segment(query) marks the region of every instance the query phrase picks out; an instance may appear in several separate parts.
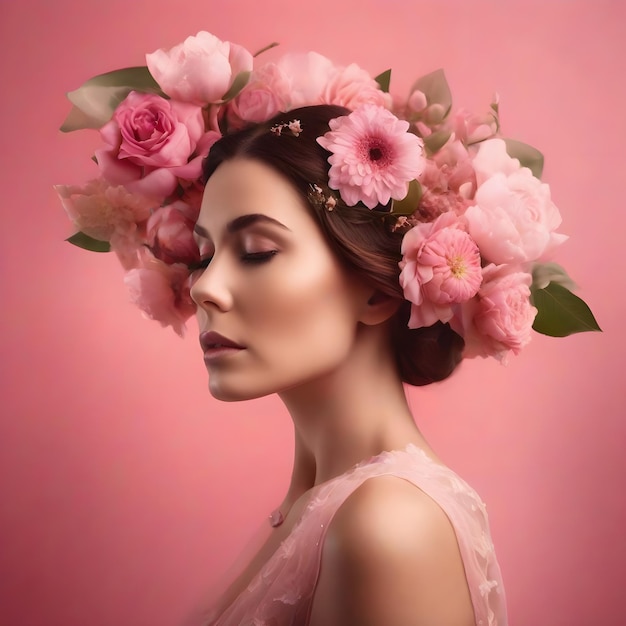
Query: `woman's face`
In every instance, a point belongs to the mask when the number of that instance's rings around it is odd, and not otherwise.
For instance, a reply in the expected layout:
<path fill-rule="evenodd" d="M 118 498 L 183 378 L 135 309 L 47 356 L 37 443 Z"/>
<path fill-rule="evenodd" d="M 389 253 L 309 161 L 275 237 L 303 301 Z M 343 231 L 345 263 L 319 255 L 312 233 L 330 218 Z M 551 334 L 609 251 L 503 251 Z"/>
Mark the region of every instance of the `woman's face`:
<path fill-rule="evenodd" d="M 198 271 L 190 293 L 198 306 L 197 315 L 212 396 L 224 400 L 243 400 L 283 391 L 329 375 L 344 362 L 353 347 L 359 318 L 368 300 L 368 289 L 345 270 L 327 245 L 319 228 L 298 194 L 280 174 L 260 161 L 239 158 L 222 163 L 207 182 L 196 230 L 198 243 L 207 268 Z"/>

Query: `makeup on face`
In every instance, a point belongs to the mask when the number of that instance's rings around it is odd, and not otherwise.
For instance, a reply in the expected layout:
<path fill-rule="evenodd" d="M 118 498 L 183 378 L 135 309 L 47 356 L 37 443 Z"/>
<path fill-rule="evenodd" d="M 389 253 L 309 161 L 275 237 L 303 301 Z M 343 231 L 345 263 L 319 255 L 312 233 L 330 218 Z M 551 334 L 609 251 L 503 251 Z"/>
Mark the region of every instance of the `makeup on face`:
<path fill-rule="evenodd" d="M 205 339 L 203 346 L 211 394 L 226 401 L 248 399 L 295 388 L 331 374 L 350 354 L 353 349 L 364 290 L 347 271 L 330 248 L 303 198 L 278 172 L 260 162 L 249 160 L 231 160 L 220 165 L 206 184 L 202 208 L 196 229 L 204 267 L 194 278 L 192 297 L 196 303 L 199 329 Z M 238 345 L 232 347 L 225 339 Z"/>

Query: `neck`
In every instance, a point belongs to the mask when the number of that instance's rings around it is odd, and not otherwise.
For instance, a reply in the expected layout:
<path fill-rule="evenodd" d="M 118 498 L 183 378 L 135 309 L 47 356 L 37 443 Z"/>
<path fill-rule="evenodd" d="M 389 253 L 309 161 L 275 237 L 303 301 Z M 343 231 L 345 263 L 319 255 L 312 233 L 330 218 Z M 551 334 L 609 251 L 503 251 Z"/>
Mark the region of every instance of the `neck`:
<path fill-rule="evenodd" d="M 422 447 L 428 447 L 416 426 L 408 406 L 402 383 L 389 347 L 387 336 L 380 327 L 363 327 L 363 335 L 344 363 L 324 377 L 280 394 L 294 422 L 296 444 L 291 487 L 286 502 L 301 494 L 307 489 L 342 474 L 354 465 L 383 451 L 403 448 L 411 442 Z"/>

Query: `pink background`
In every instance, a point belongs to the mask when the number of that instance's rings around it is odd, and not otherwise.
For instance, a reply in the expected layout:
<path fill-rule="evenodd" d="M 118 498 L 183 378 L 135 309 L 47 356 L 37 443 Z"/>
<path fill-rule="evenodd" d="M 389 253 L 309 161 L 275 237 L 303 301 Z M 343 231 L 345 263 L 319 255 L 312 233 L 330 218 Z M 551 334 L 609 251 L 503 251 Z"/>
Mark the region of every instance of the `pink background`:
<path fill-rule="evenodd" d="M 284 51 L 314 49 L 344 63 L 355 61 L 375 74 L 393 66 L 393 91 L 403 92 L 419 74 L 444 66 L 457 104 L 482 112 L 498 90 L 505 134 L 538 146 L 547 156 L 545 175 L 564 217 L 562 231 L 572 236 L 559 255 L 605 331 L 558 340 L 538 336 L 507 368 L 490 361 L 468 361 L 451 381 L 410 393 L 417 420 L 439 453 L 479 491 L 488 504 L 492 529 L 505 579 L 512 625 L 577 626 L 623 624 L 626 557 L 624 318 L 624 193 L 626 10 L 622 1 L 506 1 L 313 0 L 303 3 L 276 0 L 4 1 L 0 5 L 3 218 L 0 230 L 0 269 L 2 273 L 2 418 L 0 424 L 0 624 L 10 626 L 174 626 L 192 603 L 219 576 L 281 497 L 288 481 L 292 451 L 290 420 L 275 397 L 244 404 L 221 404 L 210 397 L 193 321 L 185 341 L 147 321 L 129 303 L 115 259 L 82 251 L 62 242 L 72 232 L 52 189 L 53 183 L 81 183 L 96 173 L 88 157 L 99 142 L 96 132 L 63 135 L 56 130 L 70 108 L 63 94 L 94 74 L 144 62 L 144 53 L 176 44 L 202 28 L 254 50 L 276 39 Z"/>

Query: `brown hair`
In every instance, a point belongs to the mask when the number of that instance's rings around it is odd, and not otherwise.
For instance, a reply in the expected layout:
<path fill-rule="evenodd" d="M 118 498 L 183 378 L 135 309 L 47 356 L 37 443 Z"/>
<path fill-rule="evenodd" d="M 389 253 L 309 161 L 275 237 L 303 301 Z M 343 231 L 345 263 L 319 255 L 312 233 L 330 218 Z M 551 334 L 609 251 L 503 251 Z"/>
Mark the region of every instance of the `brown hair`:
<path fill-rule="evenodd" d="M 400 301 L 401 305 L 391 321 L 390 338 L 402 380 L 413 385 L 422 385 L 442 380 L 451 374 L 462 358 L 463 339 L 446 324 L 439 322 L 428 328 L 409 329 L 407 325 L 410 313 L 410 303 L 405 300 L 398 279 L 402 234 L 391 230 L 381 207 L 370 210 L 360 205 L 349 207 L 342 203 L 338 194 L 328 187 L 328 153 L 315 140 L 329 130 L 328 122 L 332 119 L 350 113 L 346 108 L 329 105 L 318 105 L 294 110 L 281 114 L 266 122 L 248 127 L 240 131 L 226 134 L 212 147 L 204 163 L 204 181 L 208 179 L 222 162 L 237 157 L 256 159 L 277 170 L 297 189 L 316 218 L 329 245 L 347 267 L 381 292 Z M 319 186 L 327 198 L 332 194 L 338 201 L 335 210 L 330 211 L 309 200 L 311 185 Z M 295 119 L 300 120 L 302 132 L 298 137 L 285 128 L 278 139 L 270 129 L 277 125 L 286 124 Z"/>

